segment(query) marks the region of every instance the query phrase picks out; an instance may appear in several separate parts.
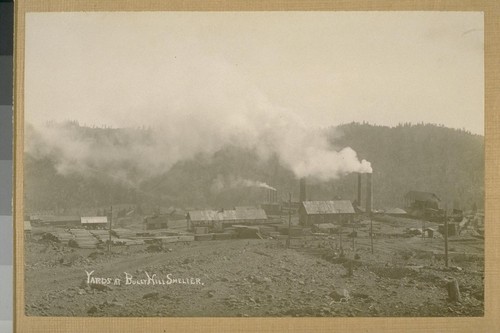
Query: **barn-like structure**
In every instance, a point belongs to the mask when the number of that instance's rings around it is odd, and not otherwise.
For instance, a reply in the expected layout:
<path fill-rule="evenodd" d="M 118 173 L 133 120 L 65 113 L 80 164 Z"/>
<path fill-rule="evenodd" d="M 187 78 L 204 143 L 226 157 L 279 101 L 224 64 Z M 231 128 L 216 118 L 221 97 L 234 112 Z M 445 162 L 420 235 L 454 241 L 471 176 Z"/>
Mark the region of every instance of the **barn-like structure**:
<path fill-rule="evenodd" d="M 350 200 L 336 200 L 334 201 L 303 201 L 299 209 L 299 223 L 303 226 L 311 226 L 316 224 L 333 223 L 343 223 L 352 222 L 355 215 L 355 211 Z"/>

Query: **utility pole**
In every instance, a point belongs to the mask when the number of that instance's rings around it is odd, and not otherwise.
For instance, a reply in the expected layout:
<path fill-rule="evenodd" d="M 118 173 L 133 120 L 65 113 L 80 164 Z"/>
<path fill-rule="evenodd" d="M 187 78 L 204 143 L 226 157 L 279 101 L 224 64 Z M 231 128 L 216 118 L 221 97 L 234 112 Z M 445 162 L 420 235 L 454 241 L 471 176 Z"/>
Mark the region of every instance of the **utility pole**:
<path fill-rule="evenodd" d="M 373 240 L 373 225 L 372 214 L 370 210 L 369 214 L 370 218 L 370 236 L 371 250 L 372 254 L 374 253 Z"/>
<path fill-rule="evenodd" d="M 340 252 L 343 253 L 343 248 L 342 237 L 343 225 L 343 221 L 341 217 L 340 219 L 340 226 L 338 230 L 339 230 L 339 238 Z M 335 210 L 337 211 L 337 214 L 339 214 L 339 210 Z"/>
<path fill-rule="evenodd" d="M 291 247 L 290 246 L 291 238 L 291 193 L 289 193 L 289 207 L 288 230 L 287 248 Z"/>
<path fill-rule="evenodd" d="M 111 205 L 110 209 L 110 213 L 109 230 L 108 248 L 108 253 L 112 252 L 111 251 L 111 232 L 112 228 L 113 210 L 112 205 Z"/>
<path fill-rule="evenodd" d="M 340 251 L 343 252 L 342 236 L 342 226 L 340 226 L 339 233 L 339 239 L 340 247 Z"/>
<path fill-rule="evenodd" d="M 354 253 L 355 251 L 355 234 L 356 236 L 355 229 L 354 225 L 353 223 L 352 236 L 352 247 Z"/>
<path fill-rule="evenodd" d="M 445 209 L 445 222 L 444 226 L 445 230 L 444 234 L 445 244 L 445 265 L 447 268 L 449 264 L 448 257 L 448 225 L 447 210 L 447 206 Z"/>

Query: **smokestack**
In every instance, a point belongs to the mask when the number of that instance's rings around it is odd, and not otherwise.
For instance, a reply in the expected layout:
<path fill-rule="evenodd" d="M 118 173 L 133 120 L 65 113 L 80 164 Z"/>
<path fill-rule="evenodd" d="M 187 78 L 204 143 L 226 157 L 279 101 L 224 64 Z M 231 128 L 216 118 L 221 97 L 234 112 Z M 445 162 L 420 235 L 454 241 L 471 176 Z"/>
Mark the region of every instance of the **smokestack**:
<path fill-rule="evenodd" d="M 363 174 L 359 173 L 357 175 L 357 202 L 358 206 L 361 206 L 361 193 L 362 179 L 362 175 Z"/>
<path fill-rule="evenodd" d="M 268 202 L 271 203 L 276 203 L 277 201 L 277 190 L 273 189 L 268 189 Z"/>
<path fill-rule="evenodd" d="M 300 179 L 299 199 L 300 202 L 302 202 L 306 201 L 306 180 L 304 177 Z"/>
<path fill-rule="evenodd" d="M 371 215 L 372 211 L 372 173 L 367 173 L 367 179 L 366 198 L 366 213 Z"/>

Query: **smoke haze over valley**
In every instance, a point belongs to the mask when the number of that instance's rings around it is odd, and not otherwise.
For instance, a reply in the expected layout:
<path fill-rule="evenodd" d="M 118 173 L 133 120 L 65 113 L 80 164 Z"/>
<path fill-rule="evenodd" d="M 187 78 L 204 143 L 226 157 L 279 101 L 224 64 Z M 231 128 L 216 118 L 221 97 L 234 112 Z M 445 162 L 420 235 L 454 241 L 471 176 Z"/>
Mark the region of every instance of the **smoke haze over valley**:
<path fill-rule="evenodd" d="M 484 91 L 482 13 L 359 12 L 229 13 L 29 13 L 26 20 L 25 137 L 27 192 L 30 196 L 49 185 L 33 176 L 50 174 L 69 193 L 77 186 L 82 196 L 89 196 L 82 188 L 114 200 L 132 201 L 147 198 L 175 205 L 208 205 L 253 202 L 260 196 L 250 188 L 276 187 L 282 193 L 295 191 L 293 186 L 298 178 L 306 177 L 319 187 L 316 192 L 322 197 L 351 196 L 347 186 L 351 172 L 374 173 L 374 182 L 388 176 L 377 190 L 388 186 L 378 204 L 394 204 L 409 187 L 435 188 L 451 194 L 451 184 L 427 180 L 420 170 L 414 170 L 414 162 L 426 169 L 438 164 L 440 176 L 446 175 L 446 163 L 458 163 L 458 168 L 474 166 L 483 169 L 477 145 L 464 165 L 450 141 L 440 142 L 437 137 L 460 134 L 470 145 L 482 144 Z M 427 146 L 435 144 L 436 156 L 426 152 L 416 156 L 428 128 L 424 124 L 431 124 Z M 465 190 L 458 196 L 481 199 L 482 189 L 476 185 Z M 460 177 L 475 183 L 477 177 L 467 172 Z M 45 199 L 31 200 L 33 206 L 41 206 Z M 406 170 L 394 170 L 391 165 L 406 166 Z M 395 181 L 397 190 L 392 194 L 389 188 Z"/>

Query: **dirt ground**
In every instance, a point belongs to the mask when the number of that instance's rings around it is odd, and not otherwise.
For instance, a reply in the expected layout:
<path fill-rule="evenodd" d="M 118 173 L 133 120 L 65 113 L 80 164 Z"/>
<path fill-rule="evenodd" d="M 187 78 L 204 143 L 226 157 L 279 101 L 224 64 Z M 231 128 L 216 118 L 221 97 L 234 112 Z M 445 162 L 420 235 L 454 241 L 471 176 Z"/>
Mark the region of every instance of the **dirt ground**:
<path fill-rule="evenodd" d="M 386 222 L 374 222 L 374 254 L 370 253 L 369 224 L 366 220 L 359 230 L 353 247 L 352 239 L 343 236 L 342 254 L 338 235 L 322 236 L 311 235 L 292 239 L 290 248 L 286 248 L 286 239 L 240 239 L 175 243 L 167 244 L 162 252 L 148 252 L 146 246 L 114 246 L 110 254 L 105 250 L 69 248 L 60 244 L 35 240 L 26 241 L 25 300 L 25 314 L 35 316 L 226 316 L 354 316 L 363 317 L 386 316 L 482 316 L 484 312 L 484 240 L 465 236 L 450 238 L 450 267 L 444 265 L 444 242 L 438 232 L 434 238 L 409 237 L 403 233 L 410 226 Z M 451 279 L 457 280 L 462 299 L 455 303 L 448 299 L 447 282 Z"/>

